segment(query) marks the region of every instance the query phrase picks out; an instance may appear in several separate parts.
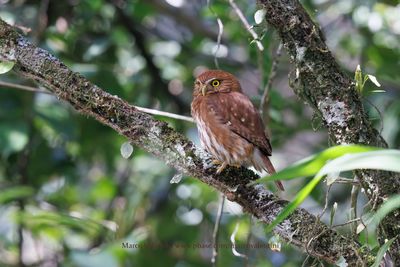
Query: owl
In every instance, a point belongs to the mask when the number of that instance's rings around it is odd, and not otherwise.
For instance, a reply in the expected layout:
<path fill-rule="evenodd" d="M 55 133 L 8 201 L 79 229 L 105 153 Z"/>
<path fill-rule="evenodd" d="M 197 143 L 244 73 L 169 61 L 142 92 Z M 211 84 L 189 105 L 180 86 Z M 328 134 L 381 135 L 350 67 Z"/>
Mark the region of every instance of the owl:
<path fill-rule="evenodd" d="M 269 158 L 271 155 L 272 150 L 270 142 L 264 130 L 264 127 L 258 111 L 247 96 L 242 93 L 241 86 L 235 76 L 225 71 L 219 70 L 208 70 L 198 76 L 195 81 L 193 93 L 193 100 L 191 104 L 191 112 L 197 126 L 201 143 L 204 148 L 215 158 L 214 162 L 220 164 L 217 173 L 221 173 L 228 165 L 239 167 L 240 166 L 252 166 L 259 171 L 264 170 L 271 174 L 276 172 Z M 280 190 L 284 190 L 282 183 L 278 181 L 275 183 Z"/>

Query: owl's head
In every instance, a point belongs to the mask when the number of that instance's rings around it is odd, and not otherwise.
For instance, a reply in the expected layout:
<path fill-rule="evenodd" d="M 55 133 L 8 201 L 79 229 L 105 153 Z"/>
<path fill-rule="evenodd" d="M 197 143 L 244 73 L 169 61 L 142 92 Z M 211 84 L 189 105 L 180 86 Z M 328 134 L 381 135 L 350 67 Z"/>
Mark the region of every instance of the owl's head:
<path fill-rule="evenodd" d="M 208 70 L 199 75 L 195 81 L 193 94 L 194 96 L 203 95 L 203 96 L 216 93 L 241 92 L 241 87 L 239 82 L 234 75 L 225 71 L 219 70 Z"/>

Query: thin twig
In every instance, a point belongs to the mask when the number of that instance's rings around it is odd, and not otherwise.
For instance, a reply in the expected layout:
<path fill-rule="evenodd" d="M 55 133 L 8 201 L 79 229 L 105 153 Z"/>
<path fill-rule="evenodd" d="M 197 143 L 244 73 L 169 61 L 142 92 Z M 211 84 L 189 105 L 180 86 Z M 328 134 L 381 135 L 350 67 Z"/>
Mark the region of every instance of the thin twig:
<path fill-rule="evenodd" d="M 151 109 L 137 106 L 133 106 L 137 109 L 141 111 L 149 114 L 172 118 L 174 119 L 186 121 L 193 123 L 194 123 L 194 121 L 192 117 L 185 116 L 173 113 Z M 34 87 L 26 86 L 18 84 L 11 83 L 0 81 L 0 86 L 22 90 L 32 92 L 48 94 L 53 95 L 50 91 L 44 90 Z"/>
<path fill-rule="evenodd" d="M 224 26 L 221 19 L 220 19 L 218 15 L 214 10 L 211 5 L 211 1 L 209 0 L 207 0 L 207 6 L 210 11 L 216 18 L 218 25 L 219 30 L 218 31 L 217 42 L 217 46 L 214 52 L 214 63 L 216 68 L 219 69 L 219 65 L 218 61 L 217 54 L 220 48 L 222 38 L 224 27 Z"/>
<path fill-rule="evenodd" d="M 220 195 L 219 203 L 216 220 L 214 227 L 213 234 L 213 251 L 212 255 L 211 262 L 214 267 L 217 266 L 218 248 L 218 240 L 219 228 L 222 216 L 224 203 L 225 201 L 225 197 L 221 192 Z"/>
<path fill-rule="evenodd" d="M 234 1 L 235 0 L 229 0 L 229 2 L 232 7 L 236 13 L 248 32 L 250 33 L 253 38 L 253 39 L 257 45 L 258 49 L 261 51 L 265 50 L 264 49 L 264 47 L 260 41 L 260 39 L 258 35 L 253 29 L 253 28 L 248 22 L 243 13 Z"/>
<path fill-rule="evenodd" d="M 327 190 L 325 197 L 325 204 L 323 209 L 321 213 L 318 215 L 316 220 L 312 231 L 316 230 L 316 228 L 322 217 L 326 211 L 328 206 L 328 201 L 329 193 L 331 189 L 332 185 L 330 185 Z M 316 237 L 311 237 L 307 243 L 306 247 L 306 251 L 309 255 L 309 247 L 312 241 L 318 237 L 319 237 L 319 235 Z M 320 234 L 322 234 L 321 232 Z"/>
<path fill-rule="evenodd" d="M 272 86 L 272 84 L 277 72 L 277 68 L 282 51 L 283 46 L 281 41 L 273 57 L 273 59 L 270 71 L 268 78 L 268 81 L 265 87 L 263 94 L 261 98 L 260 107 L 259 106 L 260 113 L 266 124 L 268 122 L 264 116 L 264 112 L 267 108 L 267 107 L 269 100 L 269 93 Z"/>
<path fill-rule="evenodd" d="M 346 184 L 359 185 L 361 184 L 357 181 L 355 181 L 352 179 L 341 177 L 337 178 L 332 184 Z"/>
<path fill-rule="evenodd" d="M 235 228 L 230 238 L 232 245 L 232 252 L 234 255 L 234 256 L 246 259 L 246 260 L 248 259 L 246 255 L 238 252 L 236 249 L 236 243 L 235 238 L 238 231 L 239 225 L 238 221 L 235 226 Z"/>
<path fill-rule="evenodd" d="M 356 218 L 352 219 L 344 223 L 338 224 L 331 227 L 334 228 L 335 228 L 344 226 L 352 223 L 357 222 L 361 220 L 360 218 Z"/>
<path fill-rule="evenodd" d="M 252 239 L 252 235 L 253 221 L 253 216 L 249 216 L 249 229 L 246 242 L 246 253 L 245 253 L 247 256 L 245 266 L 248 267 L 250 266 L 250 261 L 249 263 L 250 256 L 250 252 L 251 252 L 250 248 L 250 244 Z"/>
<path fill-rule="evenodd" d="M 351 192 L 351 208 L 350 219 L 354 219 L 357 218 L 357 203 L 359 191 L 360 189 L 359 184 L 353 184 Z M 352 232 L 355 237 L 357 234 L 357 225 L 356 223 L 352 225 Z M 357 176 L 354 176 L 354 181 L 358 181 L 358 180 Z"/>
<path fill-rule="evenodd" d="M 158 115 L 175 119 L 182 120 L 194 123 L 194 119 L 191 117 L 180 115 L 168 112 L 160 111 L 158 110 L 141 107 L 136 106 L 134 107 L 143 112 L 154 115 Z"/>
<path fill-rule="evenodd" d="M 48 94 L 52 95 L 52 93 L 46 90 L 38 89 L 40 88 L 33 87 L 17 84 L 1 81 L 0 82 L 0 86 L 5 87 L 13 88 L 26 91 L 41 93 Z"/>

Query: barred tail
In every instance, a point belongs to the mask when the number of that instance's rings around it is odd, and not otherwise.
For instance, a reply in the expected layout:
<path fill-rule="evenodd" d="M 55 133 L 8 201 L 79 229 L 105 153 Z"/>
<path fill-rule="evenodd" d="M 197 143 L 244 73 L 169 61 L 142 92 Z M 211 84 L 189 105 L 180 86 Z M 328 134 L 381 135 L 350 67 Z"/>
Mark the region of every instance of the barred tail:
<path fill-rule="evenodd" d="M 269 174 L 274 174 L 276 172 L 275 169 L 270 160 L 268 157 L 268 156 L 263 155 L 262 157 L 264 165 L 266 169 Z M 286 191 L 285 190 L 281 181 L 275 181 L 276 186 L 282 191 Z"/>

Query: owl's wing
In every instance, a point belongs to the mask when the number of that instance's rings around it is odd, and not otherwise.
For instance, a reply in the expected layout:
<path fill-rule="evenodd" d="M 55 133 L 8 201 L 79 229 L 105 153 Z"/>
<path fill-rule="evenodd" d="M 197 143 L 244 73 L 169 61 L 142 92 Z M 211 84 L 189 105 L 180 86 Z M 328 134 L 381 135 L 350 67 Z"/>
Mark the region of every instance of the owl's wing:
<path fill-rule="evenodd" d="M 232 131 L 256 146 L 266 155 L 270 156 L 272 151 L 271 145 L 267 136 L 266 135 L 262 121 L 258 111 L 247 96 L 238 92 L 231 92 L 229 93 L 213 94 L 208 101 L 209 109 L 214 111 L 215 116 L 217 116 L 219 121 L 227 126 Z"/>

